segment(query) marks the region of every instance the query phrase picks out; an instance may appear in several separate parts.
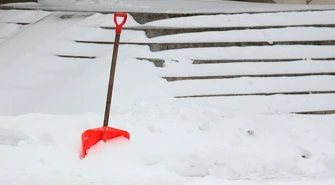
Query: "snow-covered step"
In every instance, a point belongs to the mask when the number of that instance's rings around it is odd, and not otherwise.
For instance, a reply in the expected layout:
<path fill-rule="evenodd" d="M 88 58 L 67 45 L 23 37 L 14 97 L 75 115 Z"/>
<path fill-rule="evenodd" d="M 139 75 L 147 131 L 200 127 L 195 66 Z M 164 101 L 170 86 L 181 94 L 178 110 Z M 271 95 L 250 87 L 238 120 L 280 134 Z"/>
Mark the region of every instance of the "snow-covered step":
<path fill-rule="evenodd" d="M 314 76 L 334 76 L 335 74 L 335 72 L 316 72 L 310 73 L 301 72 L 297 73 L 277 73 L 257 74 L 251 74 L 231 75 L 221 75 L 197 76 L 163 76 L 163 78 L 170 82 L 173 81 L 195 80 L 206 80 L 211 79 L 209 80 L 216 79 L 231 79 L 235 78 L 254 77 L 268 78 L 271 77 L 295 77 Z"/>
<path fill-rule="evenodd" d="M 23 26 L 18 24 L 2 23 L 0 21 L 0 37 L 8 37 L 20 30 Z"/>
<path fill-rule="evenodd" d="M 208 59 L 202 60 L 204 59 L 191 59 L 192 63 L 193 64 L 197 65 L 208 64 L 219 64 L 238 63 L 272 63 L 279 62 L 284 63 L 282 62 L 287 62 L 308 61 L 335 61 L 335 58 L 330 57 L 326 57 L 324 58 L 309 58 L 308 60 L 303 58 L 297 58 L 277 59 L 216 59 L 212 60 Z M 148 58 L 138 57 L 135 59 L 148 61 L 153 63 L 158 67 L 164 67 L 166 62 L 164 59 L 158 58 Z M 171 59 L 169 60 L 176 62 L 180 62 L 176 59 Z M 84 56 L 84 57 L 88 57 L 93 58 L 89 56 Z"/>
<path fill-rule="evenodd" d="M 234 93 L 216 94 L 206 94 L 192 95 L 174 96 L 174 98 L 191 98 L 210 97 L 223 97 L 242 96 L 264 96 L 283 95 L 302 95 L 321 94 L 335 94 L 335 90 L 330 90 L 328 91 L 294 91 L 282 92 L 284 91 L 278 92 L 268 92 L 258 93 L 260 92 L 252 93 Z"/>
<path fill-rule="evenodd" d="M 195 59 L 200 60 L 219 60 L 223 59 L 236 60 L 253 60 L 290 59 L 300 58 L 305 59 L 315 58 L 319 59 L 326 58 L 334 58 L 335 46 L 326 46 L 304 45 L 292 45 L 288 46 L 284 45 L 255 47 L 257 46 L 245 47 L 226 47 L 222 48 L 218 47 L 206 48 L 193 48 L 174 50 L 168 50 L 157 52 L 150 52 L 148 46 L 144 45 L 120 45 L 120 50 L 120 54 L 128 54 L 131 50 L 135 58 L 157 58 L 165 60 L 186 60 L 184 59 L 193 60 Z M 110 56 L 113 46 L 114 45 L 96 44 L 86 44 L 69 41 L 57 40 L 51 40 L 45 43 L 39 50 L 47 54 L 58 55 L 83 56 L 93 57 Z M 60 47 L 53 47 L 56 45 Z"/>
<path fill-rule="evenodd" d="M 151 51 L 154 52 L 166 50 L 186 49 L 189 48 L 197 48 L 220 47 L 238 47 L 257 46 L 261 46 L 284 45 L 319 45 L 324 46 L 335 45 L 335 40 L 308 40 L 304 41 L 285 41 L 267 42 L 263 41 L 245 42 L 194 42 L 182 43 L 178 42 L 174 43 L 157 43 L 135 42 L 120 42 L 121 46 L 122 44 L 133 45 L 147 45 L 149 46 Z M 99 41 L 89 41 L 77 40 L 74 42 L 85 44 L 94 44 L 111 45 L 115 43 L 113 42 Z"/>
<path fill-rule="evenodd" d="M 205 1 L 189 1 L 178 1 L 178 5 L 169 1 L 161 1 L 157 2 L 149 1 L 134 1 L 122 3 L 116 3 L 112 1 L 111 5 L 105 6 L 100 6 L 99 4 L 89 3 L 89 5 L 80 6 L 80 10 L 75 6 L 60 6 L 55 2 L 53 7 L 49 5 L 44 6 L 40 4 L 20 4 L 15 6 L 5 5 L 0 6 L 0 9 L 13 9 L 36 10 L 59 11 L 68 11 L 77 12 L 79 11 L 107 13 L 114 13 L 113 9 L 128 12 L 141 24 L 157 20 L 165 19 L 169 19 L 181 17 L 212 15 L 210 16 L 219 15 L 243 15 L 244 17 L 255 14 L 259 14 L 263 15 L 265 14 L 288 13 L 318 12 L 328 10 L 334 10 L 335 7 L 330 5 L 326 6 L 318 5 L 309 6 L 293 5 L 268 4 L 250 3 L 246 6 L 239 4 L 235 4 L 240 2 Z M 284 19 L 288 17 L 280 17 Z M 270 19 L 273 16 L 269 16 Z"/>
<path fill-rule="evenodd" d="M 124 30 L 140 30 L 156 32 L 166 32 L 164 35 L 170 32 L 175 32 L 180 33 L 182 29 L 189 31 L 194 31 L 198 32 L 206 29 L 209 31 L 225 31 L 230 30 L 253 29 L 278 28 L 287 27 L 307 26 L 320 27 L 332 27 L 335 23 L 334 17 L 335 15 L 334 10 L 324 10 L 326 11 L 306 12 L 290 12 L 264 13 L 258 13 L 252 14 L 248 13 L 232 14 L 222 14 L 218 13 L 204 14 L 180 14 L 176 13 L 172 14 L 166 13 L 162 14 L 158 13 L 139 13 L 129 12 L 127 22 L 124 26 Z M 78 25 L 90 27 L 99 27 L 105 29 L 114 29 L 115 25 L 113 21 L 113 13 L 96 13 L 79 23 Z M 316 17 L 322 17 L 319 19 Z"/>
<path fill-rule="evenodd" d="M 287 74 L 294 74 L 321 73 L 335 73 L 335 60 L 329 60 L 322 61 L 312 60 L 301 60 L 303 61 L 287 62 L 253 62 L 233 63 L 219 64 L 197 65 L 188 64 L 175 62 L 167 63 L 163 71 L 162 69 L 159 74 L 163 76 L 186 77 L 184 76 L 191 77 L 208 76 L 206 77 L 215 76 L 229 76 L 250 75 L 254 75 Z"/>
<path fill-rule="evenodd" d="M 329 6 L 329 9 L 325 9 L 325 7 L 316 11 L 311 10 L 309 11 L 293 10 L 291 11 L 287 9 L 286 10 L 278 11 L 275 10 L 276 7 L 272 7 L 270 11 L 267 11 L 264 9 L 253 12 L 247 11 L 246 9 L 237 11 L 231 10 L 228 12 L 223 13 L 223 6 L 216 12 L 206 13 L 206 9 L 202 9 L 201 12 L 193 13 L 153 13 L 155 12 L 138 13 L 132 12 L 130 13 L 138 23 L 146 25 L 165 26 L 170 25 L 176 23 L 178 27 L 182 27 L 182 23 L 189 22 L 183 25 L 187 27 L 199 27 L 204 25 L 213 24 L 213 20 L 220 20 L 220 24 L 221 23 L 228 25 L 234 25 L 239 26 L 245 23 L 250 25 L 255 24 L 263 25 L 272 24 L 268 21 L 272 19 L 274 23 L 283 24 L 283 19 L 292 19 L 286 22 L 293 24 L 297 24 L 307 22 L 308 19 L 311 22 L 317 22 L 316 18 L 311 16 L 316 15 L 326 19 L 328 15 L 330 16 L 334 15 L 335 8 Z M 317 13 L 312 15 L 308 15 L 308 13 Z M 222 18 L 222 16 L 228 16 L 226 18 Z M 322 13 L 324 12 L 332 12 L 330 13 Z M 213 16 L 221 16 L 216 18 Z M 300 12 L 303 15 L 299 15 Z M 295 18 L 295 21 L 291 20 Z M 327 22 L 326 20 L 321 22 Z M 321 14 L 316 14 L 321 12 Z M 259 5 L 255 5 L 259 7 Z M 292 4 L 290 7 L 292 8 Z"/>
<path fill-rule="evenodd" d="M 273 13 L 245 14 L 227 15 L 223 14 L 219 15 L 202 15 L 187 17 L 183 17 L 161 20 L 154 21 L 144 24 L 145 26 L 168 27 L 179 27 L 183 28 L 188 27 L 194 28 L 201 27 L 219 27 L 260 26 L 260 25 L 265 26 L 273 25 L 271 26 L 282 25 L 288 25 L 311 24 L 335 24 L 335 10 L 330 10 L 328 11 L 302 12 L 283 12 Z M 111 21 L 101 26 L 113 25 Z"/>
<path fill-rule="evenodd" d="M 12 36 L 17 33 L 30 24 L 34 23 L 44 18 L 51 14 L 48 12 L 40 11 L 36 11 L 16 10 L 0 10 L 0 43 L 4 42 L 6 39 Z"/>
<path fill-rule="evenodd" d="M 288 62 L 307 61 L 328 61 L 332 62 L 335 61 L 335 56 L 334 58 L 330 57 L 327 57 L 323 58 L 309 58 L 308 60 L 303 58 L 298 58 L 272 59 L 213 59 L 215 60 L 208 59 L 202 60 L 204 59 L 191 59 L 192 63 L 193 64 L 197 65 L 210 64 L 219 64 L 240 63 L 251 63 L 249 64 L 256 63 L 277 63 L 275 62 L 284 63 Z M 148 61 L 154 63 L 156 67 L 162 67 L 166 66 L 166 60 L 159 58 L 148 58 L 138 57 L 135 59 Z M 179 62 L 177 59 L 169 59 L 170 61 Z M 81 56 L 79 57 L 93 58 L 95 57 L 87 56 Z M 70 58 L 74 56 L 69 56 Z"/>
<path fill-rule="evenodd" d="M 287 58 L 285 59 L 216 59 L 212 60 L 208 59 L 204 60 L 200 59 L 192 59 L 192 64 L 210 64 L 227 63 L 238 63 L 251 62 L 249 63 L 258 62 L 289 62 L 302 61 L 307 59 L 301 58 Z M 335 58 L 330 57 L 326 57 L 324 58 L 311 58 L 308 60 L 327 61 L 335 61 Z"/>
<path fill-rule="evenodd" d="M 21 18 L 20 20 L 29 22 L 38 21 L 38 22 L 31 24 L 23 29 L 14 36 L 16 37 L 11 37 L 10 42 L 3 42 L 0 46 L 0 55 L 3 59 L 0 66 L 9 66 L 13 64 L 17 59 L 24 58 L 25 56 L 35 52 L 39 52 L 40 43 L 42 46 L 45 42 L 53 37 L 55 37 L 61 32 L 65 30 L 69 27 L 75 24 L 85 18 L 77 19 L 61 19 L 60 17 L 69 13 L 58 12 L 50 14 L 42 11 L 31 11 L 22 14 L 24 15 L 17 16 L 17 19 Z"/>
<path fill-rule="evenodd" d="M 147 37 L 150 38 L 167 35 L 169 35 L 187 33 L 209 32 L 229 31 L 238 30 L 260 30 L 269 29 L 290 28 L 294 28 L 298 27 L 309 28 L 309 27 L 316 28 L 334 28 L 335 24 L 334 23 L 332 24 L 310 24 L 290 25 L 286 25 L 254 26 L 250 26 L 228 27 L 209 27 L 191 28 L 165 27 L 141 26 L 135 26 L 131 27 L 129 26 L 122 29 L 126 30 L 143 31 L 144 31 Z M 115 27 L 112 27 L 102 26 L 99 28 L 104 29 L 111 30 L 115 30 Z"/>
<path fill-rule="evenodd" d="M 51 12 L 44 11 L 40 10 L 35 11 L 29 10 L 0 10 L 0 22 L 5 23 L 12 23 L 27 24 L 34 23 L 38 21 L 51 14 Z"/>
<path fill-rule="evenodd" d="M 0 43 L 4 41 L 8 38 L 10 37 L 21 30 L 24 26 L 19 24 L 2 23 L 0 21 Z"/>
<path fill-rule="evenodd" d="M 137 52 L 137 57 L 149 57 L 167 59 L 192 59 L 196 58 L 205 60 L 206 59 L 211 59 L 209 60 L 226 58 L 233 59 L 276 59 L 280 58 L 284 59 L 297 58 L 333 58 L 334 56 L 335 46 L 326 46 L 304 45 L 278 45 L 276 46 L 265 46 L 259 47 L 255 46 L 249 47 L 231 47 L 219 48 L 221 47 L 213 48 L 215 47 L 207 48 L 193 48 L 174 50 L 167 50 L 153 53 L 145 52 L 147 50 L 141 50 L 141 52 Z M 89 44 L 83 48 L 91 46 Z M 94 45 L 95 48 L 98 45 Z M 103 47 L 103 45 L 100 46 Z"/>
<path fill-rule="evenodd" d="M 193 33 L 164 36 L 149 39 L 140 31 L 132 31 L 128 30 L 122 35 L 120 44 L 145 45 L 149 45 L 151 51 L 158 51 L 175 49 L 192 48 L 221 47 L 244 46 L 259 46 L 282 45 L 335 45 L 335 28 L 309 28 L 288 28 L 278 29 L 256 30 L 237 31 L 215 32 L 209 32 Z M 114 33 L 111 31 L 96 30 L 91 28 L 91 30 L 88 30 L 80 35 L 75 36 L 75 42 L 85 44 L 95 44 L 110 45 L 114 43 Z"/>
<path fill-rule="evenodd" d="M 258 12 L 248 12 L 222 13 L 204 13 L 204 9 L 201 13 L 160 13 L 148 12 L 144 13 L 136 12 L 129 12 L 129 16 L 140 25 L 151 27 L 168 27 L 189 28 L 212 27 L 241 27 L 268 26 L 291 25 L 326 24 L 333 24 L 334 22 L 335 10 L 309 11 L 279 11 L 275 12 L 273 11 L 275 7 L 273 7 L 271 12 L 260 11 Z M 95 26 L 110 27 L 114 26 L 113 20 L 105 17 L 114 15 L 110 13 L 104 14 L 97 13 L 95 17 L 99 24 L 95 24 L 93 20 L 90 24 Z M 125 27 L 132 25 L 127 23 Z M 104 23 L 100 21 L 104 19 Z"/>
<path fill-rule="evenodd" d="M 301 27 L 296 28 L 287 28 L 275 29 L 253 30 L 239 30 L 235 31 L 215 32 L 209 32 L 205 31 L 200 33 L 192 33 L 171 35 L 158 37 L 150 39 L 139 39 L 133 41 L 140 42 L 147 42 L 158 43 L 162 42 L 167 43 L 183 42 L 187 43 L 200 42 L 264 42 L 273 43 L 281 41 L 301 41 L 324 40 L 335 40 L 335 28 L 320 28 L 306 27 L 308 28 Z"/>
<path fill-rule="evenodd" d="M 168 83 L 169 91 L 174 96 L 182 96 L 201 95 L 205 95 L 244 94 L 266 93 L 295 92 L 305 92 L 312 91 L 310 92 L 325 91 L 334 91 L 329 93 L 333 93 L 335 92 L 335 76 L 306 76 L 304 77 L 279 77 L 257 78 L 252 78 L 244 77 L 246 78 L 226 79 L 220 79 L 198 80 L 191 80 L 172 82 Z"/>
<path fill-rule="evenodd" d="M 210 106 L 220 108 L 224 110 L 231 111 L 255 112 L 260 113 L 267 113 L 272 114 L 278 112 L 286 113 L 303 112 L 329 112 L 329 113 L 334 112 L 335 108 L 335 94 L 312 94 L 310 95 L 284 95 L 262 96 L 245 96 L 223 97 L 214 97 L 192 98 L 186 98 L 178 99 L 178 102 L 188 104 L 189 106 L 196 105 Z"/>
<path fill-rule="evenodd" d="M 214 42 L 263 42 L 272 43 L 280 41 L 296 41 L 329 40 L 335 40 L 335 28 L 325 28 L 303 27 L 297 27 L 295 28 L 265 29 L 257 30 L 245 30 L 223 31 L 204 31 L 197 33 L 190 33 L 178 34 L 163 36 L 152 38 L 148 38 L 144 35 L 142 31 L 134 31 L 128 30 L 123 32 L 121 42 L 128 42 L 151 43 L 181 43 Z M 81 34 L 74 35 L 75 40 L 83 41 L 106 42 L 112 42 L 114 38 L 113 36 L 116 31 L 110 30 L 102 30 L 91 28 L 81 29 Z"/>

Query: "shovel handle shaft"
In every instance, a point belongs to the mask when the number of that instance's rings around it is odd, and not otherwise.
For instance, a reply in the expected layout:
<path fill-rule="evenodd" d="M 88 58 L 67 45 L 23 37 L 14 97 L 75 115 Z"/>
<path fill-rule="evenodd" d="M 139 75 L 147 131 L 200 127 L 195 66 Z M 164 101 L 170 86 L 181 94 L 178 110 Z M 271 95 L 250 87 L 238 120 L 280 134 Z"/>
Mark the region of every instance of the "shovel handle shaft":
<path fill-rule="evenodd" d="M 125 23 L 126 23 L 127 19 L 127 13 L 119 12 L 118 12 L 114 14 L 114 22 L 116 26 L 116 34 L 121 34 L 122 28 Z M 123 19 L 121 23 L 118 23 L 117 17 L 118 19 L 118 17 L 122 17 Z"/>
<path fill-rule="evenodd" d="M 126 22 L 127 18 L 127 14 L 125 13 L 115 13 L 114 16 L 114 21 L 116 25 L 116 31 L 114 45 L 113 53 L 112 58 L 112 64 L 111 64 L 109 80 L 108 87 L 107 98 L 106 102 L 104 119 L 103 126 L 108 126 L 110 110 L 111 105 L 113 88 L 114 84 L 114 79 L 116 66 L 118 51 L 120 38 L 122 27 Z M 117 17 L 123 17 L 123 21 L 119 24 L 117 21 Z"/>
<path fill-rule="evenodd" d="M 115 73 L 117 57 L 119 44 L 120 36 L 120 34 L 116 34 L 115 37 L 114 47 L 113 51 L 112 62 L 110 70 L 109 82 L 108 85 L 107 98 L 106 102 L 104 119 L 103 126 L 108 126 L 110 110 L 111 105 L 112 97 L 114 82 Z"/>

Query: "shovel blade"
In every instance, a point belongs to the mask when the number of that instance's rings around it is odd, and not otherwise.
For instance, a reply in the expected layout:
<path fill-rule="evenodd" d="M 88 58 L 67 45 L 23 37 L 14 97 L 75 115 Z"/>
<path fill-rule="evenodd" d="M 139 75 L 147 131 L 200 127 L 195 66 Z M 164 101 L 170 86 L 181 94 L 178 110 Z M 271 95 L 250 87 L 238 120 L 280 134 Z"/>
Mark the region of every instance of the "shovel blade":
<path fill-rule="evenodd" d="M 130 137 L 130 133 L 124 130 L 118 129 L 111 127 L 105 126 L 99 128 L 89 129 L 82 133 L 81 137 L 82 141 L 82 150 L 81 157 L 85 157 L 87 154 L 87 150 L 97 143 L 102 140 L 102 141 L 107 142 L 105 141 L 110 140 L 119 137 L 124 137 L 128 139 L 129 141 Z"/>

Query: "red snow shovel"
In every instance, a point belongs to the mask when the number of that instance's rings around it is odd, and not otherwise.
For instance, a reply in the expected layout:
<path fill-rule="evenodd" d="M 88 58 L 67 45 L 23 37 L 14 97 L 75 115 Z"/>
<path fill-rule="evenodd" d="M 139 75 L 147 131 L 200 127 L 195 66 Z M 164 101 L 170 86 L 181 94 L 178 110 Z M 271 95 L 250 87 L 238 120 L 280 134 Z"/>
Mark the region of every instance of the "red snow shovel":
<path fill-rule="evenodd" d="M 121 31 L 122 31 L 122 27 L 126 22 L 127 18 L 127 14 L 125 13 L 115 13 L 114 16 L 114 20 L 116 27 L 116 32 L 115 37 L 113 54 L 108 87 L 107 98 L 106 102 L 104 119 L 103 126 L 98 128 L 89 129 L 82 133 L 81 137 L 82 141 L 82 150 L 81 157 L 83 157 L 84 158 L 87 154 L 87 150 L 101 140 L 105 142 L 112 139 L 119 137 L 124 137 L 128 139 L 130 138 L 130 134 L 127 131 L 114 128 L 108 126 L 109 115 L 110 111 L 110 106 L 112 98 L 112 95 L 114 80 L 117 56 L 119 43 Z M 118 16 L 119 17 L 123 18 L 123 21 L 119 24 L 117 20 Z"/>

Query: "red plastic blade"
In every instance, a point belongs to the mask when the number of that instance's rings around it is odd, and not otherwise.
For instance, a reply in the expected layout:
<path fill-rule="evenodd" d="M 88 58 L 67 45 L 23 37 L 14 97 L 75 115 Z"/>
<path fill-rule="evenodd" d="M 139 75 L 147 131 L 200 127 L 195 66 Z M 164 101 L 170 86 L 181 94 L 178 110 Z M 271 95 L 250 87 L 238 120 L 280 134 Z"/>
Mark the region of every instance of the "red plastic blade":
<path fill-rule="evenodd" d="M 96 128 L 92 129 L 89 129 L 82 133 L 81 140 L 82 138 L 82 157 L 85 157 L 87 154 L 87 150 L 89 149 L 101 140 L 105 142 L 108 140 L 110 140 L 118 137 L 122 137 L 122 136 L 128 139 L 129 140 L 130 139 L 130 135 L 127 131 L 106 126 L 104 127 Z"/>

